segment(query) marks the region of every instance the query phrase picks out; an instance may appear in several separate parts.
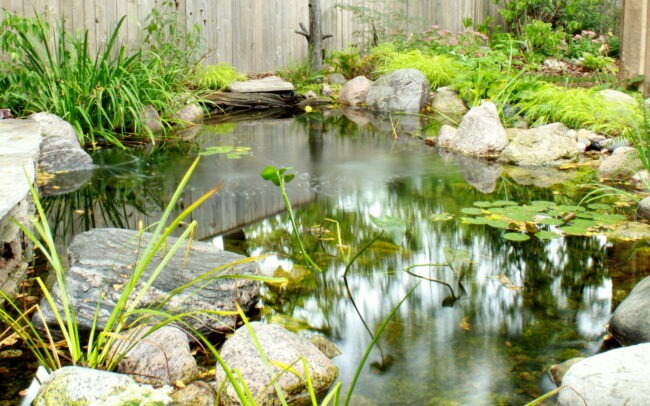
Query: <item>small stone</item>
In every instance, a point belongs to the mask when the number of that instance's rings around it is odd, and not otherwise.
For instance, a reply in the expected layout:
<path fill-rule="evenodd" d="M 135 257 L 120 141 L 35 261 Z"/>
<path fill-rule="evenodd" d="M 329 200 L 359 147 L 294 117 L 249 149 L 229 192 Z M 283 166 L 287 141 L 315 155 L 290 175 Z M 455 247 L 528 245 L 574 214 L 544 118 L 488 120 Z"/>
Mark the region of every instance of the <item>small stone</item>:
<path fill-rule="evenodd" d="M 200 381 L 195 381 L 173 393 L 171 396 L 175 404 L 186 406 L 214 406 L 215 404 L 216 392 L 208 383 Z"/>
<path fill-rule="evenodd" d="M 332 73 L 327 76 L 327 81 L 329 84 L 340 85 L 346 83 L 346 78 L 340 73 Z"/>
<path fill-rule="evenodd" d="M 372 81 L 363 76 L 358 76 L 345 83 L 339 91 L 339 103 L 343 105 L 356 106 L 365 103 L 367 95 L 373 83 Z"/>

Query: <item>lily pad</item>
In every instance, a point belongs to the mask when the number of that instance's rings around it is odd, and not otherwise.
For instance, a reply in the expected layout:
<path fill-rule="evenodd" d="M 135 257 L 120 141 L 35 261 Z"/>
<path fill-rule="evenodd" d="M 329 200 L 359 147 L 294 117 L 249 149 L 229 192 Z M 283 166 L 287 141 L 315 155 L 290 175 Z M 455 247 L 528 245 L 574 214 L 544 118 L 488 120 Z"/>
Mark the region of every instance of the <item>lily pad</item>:
<path fill-rule="evenodd" d="M 483 210 L 479 208 L 465 208 L 461 209 L 461 211 L 462 213 L 472 215 L 480 215 L 484 214 L 484 210 Z"/>
<path fill-rule="evenodd" d="M 487 201 L 477 201 L 473 203 L 474 206 L 484 208 L 491 207 L 493 204 L 491 202 Z"/>
<path fill-rule="evenodd" d="M 498 200 L 493 202 L 492 203 L 492 207 L 497 207 L 512 206 L 516 206 L 519 204 L 515 202 L 507 200 Z"/>
<path fill-rule="evenodd" d="M 556 206 L 556 202 L 538 200 L 537 201 L 533 201 L 532 200 L 531 205 L 537 208 L 544 209 L 546 209 L 551 208 Z"/>
<path fill-rule="evenodd" d="M 592 210 L 611 210 L 612 207 L 610 205 L 603 203 L 594 203 L 590 204 L 586 207 Z"/>
<path fill-rule="evenodd" d="M 544 240 L 545 239 L 552 239 L 561 238 L 562 236 L 563 235 L 554 232 L 548 231 L 540 231 L 536 233 L 535 232 L 535 236 L 540 239 Z"/>
<path fill-rule="evenodd" d="M 526 241 L 530 239 L 531 237 L 527 234 L 511 232 L 512 233 L 505 233 L 502 237 L 508 240 L 517 242 Z"/>
<path fill-rule="evenodd" d="M 539 223 L 537 224 L 549 225 L 558 226 L 564 224 L 564 223 L 565 222 L 560 219 L 555 218 L 551 217 L 545 217 L 540 220 L 535 222 Z"/>
<path fill-rule="evenodd" d="M 489 220 L 487 218 L 483 217 L 462 217 L 461 220 L 462 223 L 469 224 L 483 225 L 487 224 Z"/>
<path fill-rule="evenodd" d="M 492 219 L 488 219 L 486 223 L 488 225 L 495 228 L 506 229 L 510 228 L 510 222 L 505 220 Z"/>
<path fill-rule="evenodd" d="M 587 234 L 588 232 L 589 227 L 572 225 L 571 226 L 567 226 L 561 227 L 558 229 L 561 231 L 565 234 L 570 235 L 583 236 Z"/>

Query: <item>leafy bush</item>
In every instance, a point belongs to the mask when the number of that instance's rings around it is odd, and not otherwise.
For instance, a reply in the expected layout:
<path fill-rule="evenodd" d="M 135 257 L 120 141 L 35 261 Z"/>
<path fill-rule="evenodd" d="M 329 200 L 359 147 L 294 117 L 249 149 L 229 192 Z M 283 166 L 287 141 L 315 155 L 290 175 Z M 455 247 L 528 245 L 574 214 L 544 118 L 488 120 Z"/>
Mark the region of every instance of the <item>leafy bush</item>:
<path fill-rule="evenodd" d="M 527 52 L 537 55 L 548 56 L 557 56 L 563 53 L 566 44 L 565 39 L 565 33 L 560 30 L 554 30 L 551 24 L 535 19 L 524 27 L 524 31 L 522 36 L 522 40 Z"/>
<path fill-rule="evenodd" d="M 347 78 L 352 78 L 361 75 L 367 75 L 371 68 L 368 65 L 368 59 L 360 56 L 359 48 L 355 47 L 349 47 L 343 50 L 331 51 L 326 58 L 326 63 L 332 67 L 337 72 L 341 73 Z"/>
<path fill-rule="evenodd" d="M 620 16 L 618 2 L 614 0 L 492 0 L 500 6 L 499 12 L 503 17 L 510 29 L 518 35 L 523 34 L 525 27 L 534 20 L 540 21 L 551 24 L 553 28 L 558 28 L 570 33 L 574 33 L 584 30 L 592 30 L 598 32 L 615 32 Z"/>

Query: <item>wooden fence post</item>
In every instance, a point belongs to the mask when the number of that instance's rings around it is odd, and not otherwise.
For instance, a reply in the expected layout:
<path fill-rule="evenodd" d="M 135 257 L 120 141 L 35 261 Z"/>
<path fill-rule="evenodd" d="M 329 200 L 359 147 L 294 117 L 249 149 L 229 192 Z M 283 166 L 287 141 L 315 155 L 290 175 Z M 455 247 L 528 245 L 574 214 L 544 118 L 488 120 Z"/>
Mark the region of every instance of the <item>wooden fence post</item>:
<path fill-rule="evenodd" d="M 645 93 L 650 92 L 650 54 L 649 50 L 650 42 L 648 21 L 649 23 L 650 0 L 623 0 L 622 7 L 621 50 L 619 78 L 624 81 L 640 82 L 639 90 Z M 640 79 L 643 74 L 644 78 Z"/>

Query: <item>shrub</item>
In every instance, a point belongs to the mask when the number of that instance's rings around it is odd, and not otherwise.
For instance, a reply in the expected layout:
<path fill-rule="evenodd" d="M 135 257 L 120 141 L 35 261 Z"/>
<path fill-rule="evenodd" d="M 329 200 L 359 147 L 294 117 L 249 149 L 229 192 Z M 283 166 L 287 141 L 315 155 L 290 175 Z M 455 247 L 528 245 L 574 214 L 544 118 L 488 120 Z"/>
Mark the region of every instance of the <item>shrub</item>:
<path fill-rule="evenodd" d="M 195 86 L 203 89 L 222 90 L 226 88 L 233 82 L 247 79 L 245 75 L 240 73 L 231 65 L 222 62 L 216 65 L 204 65 L 200 66 L 195 70 L 194 77 L 192 81 Z"/>

